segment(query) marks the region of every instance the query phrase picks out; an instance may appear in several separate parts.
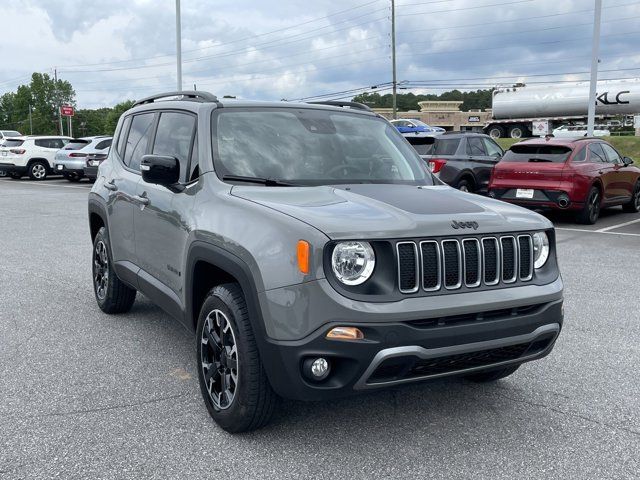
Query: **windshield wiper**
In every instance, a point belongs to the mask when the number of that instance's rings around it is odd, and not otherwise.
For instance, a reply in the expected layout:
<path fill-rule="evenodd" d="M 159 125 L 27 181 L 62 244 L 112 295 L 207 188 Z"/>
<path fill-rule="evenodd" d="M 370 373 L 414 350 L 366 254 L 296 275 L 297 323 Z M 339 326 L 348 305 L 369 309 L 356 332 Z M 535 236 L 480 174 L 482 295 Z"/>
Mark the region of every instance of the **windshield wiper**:
<path fill-rule="evenodd" d="M 267 186 L 296 186 L 295 184 L 282 181 L 277 179 L 245 176 L 241 176 L 228 174 L 227 175 L 223 175 L 222 180 L 243 182 L 261 184 Z"/>
<path fill-rule="evenodd" d="M 549 159 L 537 157 L 532 157 L 534 158 L 529 158 L 528 162 L 552 162 L 554 161 Z"/>

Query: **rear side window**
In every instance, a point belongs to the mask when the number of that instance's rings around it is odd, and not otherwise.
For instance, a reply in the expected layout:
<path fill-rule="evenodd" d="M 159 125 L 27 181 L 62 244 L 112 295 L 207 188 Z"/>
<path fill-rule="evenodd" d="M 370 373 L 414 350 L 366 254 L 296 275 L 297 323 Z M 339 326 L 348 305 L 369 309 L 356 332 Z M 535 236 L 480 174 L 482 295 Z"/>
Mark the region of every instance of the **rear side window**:
<path fill-rule="evenodd" d="M 566 161 L 572 152 L 571 148 L 559 145 L 514 145 L 507 151 L 503 157 L 503 161 L 508 162 L 543 162 L 562 163 Z"/>
<path fill-rule="evenodd" d="M 602 149 L 601 144 L 597 143 L 590 143 L 589 146 L 589 162 L 596 163 L 606 163 L 606 158 L 603 150 Z"/>
<path fill-rule="evenodd" d="M 74 141 L 76 140 L 69 142 L 64 148 L 64 150 L 77 150 L 82 148 L 86 146 L 89 142 L 87 141 Z"/>
<path fill-rule="evenodd" d="M 130 128 L 125 147 L 123 162 L 127 166 L 132 169 L 138 171 L 142 156 L 147 152 L 147 148 L 150 142 L 154 117 L 154 113 L 147 113 L 134 116 Z"/>
<path fill-rule="evenodd" d="M 106 139 L 108 140 L 104 140 L 96 144 L 95 149 L 100 150 L 104 149 L 111 146 L 112 142 L 112 139 Z"/>
<path fill-rule="evenodd" d="M 64 147 L 66 142 L 61 139 L 36 139 L 34 142 L 36 146 L 42 147 L 43 148 L 60 149 Z"/>
<path fill-rule="evenodd" d="M 24 142 L 24 140 L 6 140 L 4 146 L 5 147 L 9 148 L 12 147 L 17 147 L 22 146 L 22 145 Z"/>
<path fill-rule="evenodd" d="M 118 141 L 116 151 L 122 159 L 124 156 L 124 148 L 126 144 L 126 139 L 131 122 L 132 117 L 127 117 L 124 121 L 121 129 L 118 136 Z"/>
<path fill-rule="evenodd" d="M 471 137 L 467 139 L 467 153 L 470 155 L 483 156 L 487 155 L 481 137 Z"/>
<path fill-rule="evenodd" d="M 159 155 L 165 155 L 177 158 L 180 164 L 180 178 L 185 179 L 189 163 L 189 159 L 195 127 L 195 117 L 189 114 L 176 112 L 162 112 L 159 120 L 152 153 Z"/>
<path fill-rule="evenodd" d="M 461 139 L 436 139 L 432 153 L 438 155 L 455 155 L 459 145 Z"/>

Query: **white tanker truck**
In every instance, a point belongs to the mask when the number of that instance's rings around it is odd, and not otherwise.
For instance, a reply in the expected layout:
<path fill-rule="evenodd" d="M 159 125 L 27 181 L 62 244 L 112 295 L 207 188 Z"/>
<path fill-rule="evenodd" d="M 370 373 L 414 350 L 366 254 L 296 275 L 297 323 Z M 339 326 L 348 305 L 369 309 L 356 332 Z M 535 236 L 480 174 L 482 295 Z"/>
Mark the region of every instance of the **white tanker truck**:
<path fill-rule="evenodd" d="M 547 126 L 549 134 L 555 128 L 565 125 L 586 124 L 589 98 L 589 82 L 581 82 L 573 84 L 518 86 L 496 88 L 493 93 L 492 108 L 492 118 L 485 124 L 484 131 L 495 138 L 504 137 L 520 138 L 543 133 L 535 130 Z M 597 82 L 596 106 L 596 124 L 608 124 L 615 118 L 632 115 L 640 113 L 640 78 L 631 80 L 601 81 Z"/>

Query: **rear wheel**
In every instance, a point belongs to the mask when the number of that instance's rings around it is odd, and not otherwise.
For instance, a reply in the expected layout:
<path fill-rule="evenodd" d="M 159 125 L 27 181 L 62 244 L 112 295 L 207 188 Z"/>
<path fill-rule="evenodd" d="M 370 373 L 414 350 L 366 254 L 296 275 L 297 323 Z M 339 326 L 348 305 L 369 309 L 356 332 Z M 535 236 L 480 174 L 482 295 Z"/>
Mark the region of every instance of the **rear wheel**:
<path fill-rule="evenodd" d="M 108 233 L 105 227 L 101 227 L 94 240 L 93 255 L 93 264 L 92 268 L 94 292 L 98 305 L 102 311 L 109 314 L 124 313 L 130 310 L 135 300 L 136 294 L 136 290 L 123 283 L 117 276 L 113 268 Z"/>
<path fill-rule="evenodd" d="M 590 225 L 595 224 L 599 217 L 601 206 L 601 197 L 600 190 L 594 186 L 590 190 L 585 203 L 582 209 L 577 216 L 577 223 L 586 224 Z"/>
<path fill-rule="evenodd" d="M 506 135 L 505 130 L 502 126 L 498 125 L 492 125 L 488 130 L 488 134 L 493 138 L 504 138 Z"/>
<path fill-rule="evenodd" d="M 196 331 L 197 367 L 201 391 L 209 413 L 219 426 L 231 433 L 237 433 L 258 429 L 268 422 L 273 412 L 277 398 L 270 385 L 263 367 L 250 323 L 248 311 L 242 290 L 237 284 L 231 283 L 214 287 L 209 293 L 202 306 Z"/>
<path fill-rule="evenodd" d="M 499 369 L 488 371 L 476 373 L 465 376 L 467 380 L 478 383 L 484 383 L 496 381 L 500 379 L 504 378 L 512 374 L 517 371 L 520 365 L 516 365 Z"/>
<path fill-rule="evenodd" d="M 470 179 L 466 178 L 462 178 L 456 185 L 456 188 L 461 191 L 465 192 L 474 193 L 475 189 L 475 187 L 473 183 Z"/>
<path fill-rule="evenodd" d="M 516 125 L 509 128 L 509 137 L 514 139 L 518 139 L 524 137 L 525 135 L 525 131 L 523 127 L 519 125 Z"/>
<path fill-rule="evenodd" d="M 28 169 L 28 174 L 31 179 L 38 181 L 46 179 L 48 172 L 48 167 L 44 161 L 37 160 L 31 163 Z"/>
<path fill-rule="evenodd" d="M 636 184 L 634 188 L 632 196 L 629 202 L 623 205 L 623 211 L 630 213 L 640 212 L 640 179 Z"/>

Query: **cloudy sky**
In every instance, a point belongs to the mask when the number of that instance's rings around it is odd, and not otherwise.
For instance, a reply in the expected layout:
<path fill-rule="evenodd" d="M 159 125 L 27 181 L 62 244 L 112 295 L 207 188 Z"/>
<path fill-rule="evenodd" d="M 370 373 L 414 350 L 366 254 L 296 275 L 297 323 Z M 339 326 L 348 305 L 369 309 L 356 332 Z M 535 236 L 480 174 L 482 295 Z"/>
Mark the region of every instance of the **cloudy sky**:
<path fill-rule="evenodd" d="M 182 0 L 183 85 L 217 93 L 255 99 L 297 99 L 326 93 L 355 91 L 378 84 L 382 92 L 391 80 L 390 41 L 390 0 L 316 0 L 312 1 L 270 0 L 247 2 L 224 0 Z M 472 89 L 517 81 L 550 82 L 587 79 L 590 60 L 594 0 L 396 0 L 398 80 L 418 91 L 439 92 L 449 88 Z M 54 66 L 60 77 L 73 83 L 79 108 L 110 106 L 123 99 L 133 99 L 176 87 L 175 46 L 175 0 L 15 0 L 2 5 L 2 68 L 0 72 L 0 93 L 13 90 L 34 71 L 53 73 Z M 603 0 L 600 78 L 640 77 L 640 0 Z"/>

